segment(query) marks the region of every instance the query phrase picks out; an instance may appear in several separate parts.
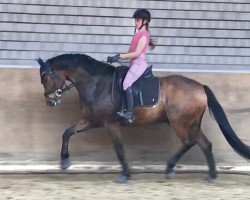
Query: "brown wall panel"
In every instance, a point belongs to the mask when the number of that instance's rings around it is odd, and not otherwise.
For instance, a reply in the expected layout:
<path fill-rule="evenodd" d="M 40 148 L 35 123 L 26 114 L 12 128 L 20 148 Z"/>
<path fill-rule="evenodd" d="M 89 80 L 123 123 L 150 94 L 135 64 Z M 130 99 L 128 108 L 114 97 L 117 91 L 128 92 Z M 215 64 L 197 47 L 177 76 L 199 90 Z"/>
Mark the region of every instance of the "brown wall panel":
<path fill-rule="evenodd" d="M 62 97 L 63 102 L 59 107 L 51 108 L 46 106 L 43 95 L 43 89 L 40 83 L 39 73 L 39 69 L 0 69 L 0 123 L 1 127 L 0 136 L 0 157 L 1 161 L 23 161 L 27 160 L 40 161 L 58 161 L 60 157 L 61 140 L 63 131 L 78 121 L 81 117 L 79 106 L 78 95 L 75 88 L 68 92 Z M 250 122 L 250 96 L 249 92 L 250 74 L 210 73 L 182 73 L 185 75 L 211 87 L 224 109 L 233 128 L 240 138 L 249 144 L 250 138 L 248 126 Z M 172 131 L 166 124 L 159 124 L 147 127 L 125 128 L 122 129 L 125 146 L 129 162 L 150 163 L 165 163 L 168 158 L 180 147 L 180 141 Z M 98 129 L 73 136 L 70 142 L 70 148 L 71 158 L 76 161 L 82 162 L 87 161 L 116 161 L 115 153 L 113 152 L 112 145 L 106 130 L 102 129 Z M 244 164 L 249 164 L 244 159 L 237 155 L 234 151 L 228 144 L 220 131 L 215 121 L 206 113 L 202 125 L 202 127 L 207 137 L 212 141 L 215 158 L 218 163 L 239 165 Z M 198 147 L 194 147 L 181 161 L 185 163 L 194 163 L 203 164 L 205 160 L 203 155 Z M 171 73 L 154 73 L 162 77 Z"/>

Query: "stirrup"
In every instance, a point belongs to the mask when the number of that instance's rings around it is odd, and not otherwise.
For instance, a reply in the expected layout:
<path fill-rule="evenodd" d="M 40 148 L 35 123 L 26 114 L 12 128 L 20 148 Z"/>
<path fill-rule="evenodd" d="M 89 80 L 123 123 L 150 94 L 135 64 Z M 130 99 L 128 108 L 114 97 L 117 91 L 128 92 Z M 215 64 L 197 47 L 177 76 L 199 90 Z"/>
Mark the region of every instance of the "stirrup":
<path fill-rule="evenodd" d="M 135 120 L 135 116 L 134 116 L 133 112 L 129 112 L 125 111 L 127 112 L 123 112 L 120 116 L 124 118 L 124 120 L 125 118 L 127 122 L 131 123 Z"/>

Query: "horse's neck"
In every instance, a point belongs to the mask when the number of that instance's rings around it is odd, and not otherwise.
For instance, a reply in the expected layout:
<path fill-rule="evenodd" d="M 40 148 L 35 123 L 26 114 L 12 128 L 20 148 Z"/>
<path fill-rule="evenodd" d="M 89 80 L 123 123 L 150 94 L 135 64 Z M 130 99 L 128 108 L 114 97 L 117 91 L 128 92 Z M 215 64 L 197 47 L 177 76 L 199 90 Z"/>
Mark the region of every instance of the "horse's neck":
<path fill-rule="evenodd" d="M 75 76 L 69 76 L 70 83 L 71 82 L 72 82 L 76 88 L 79 94 L 80 98 L 83 103 L 88 103 L 95 102 L 105 90 L 109 88 L 109 85 L 111 88 L 112 80 L 112 75 L 99 75 L 95 76 L 85 75 L 81 74 L 83 75 Z"/>

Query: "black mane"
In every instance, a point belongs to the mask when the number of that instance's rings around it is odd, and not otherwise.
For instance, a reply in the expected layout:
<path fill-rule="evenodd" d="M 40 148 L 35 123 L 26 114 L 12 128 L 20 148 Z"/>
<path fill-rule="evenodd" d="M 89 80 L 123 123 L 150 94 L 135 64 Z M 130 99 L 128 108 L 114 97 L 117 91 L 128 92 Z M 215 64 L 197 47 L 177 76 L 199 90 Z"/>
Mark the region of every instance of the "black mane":
<path fill-rule="evenodd" d="M 113 66 L 103 62 L 101 62 L 85 54 L 64 54 L 57 56 L 47 60 L 51 67 L 65 70 L 69 68 L 70 67 L 80 67 L 84 69 L 92 76 L 94 76 L 102 74 L 113 74 L 115 69 Z"/>

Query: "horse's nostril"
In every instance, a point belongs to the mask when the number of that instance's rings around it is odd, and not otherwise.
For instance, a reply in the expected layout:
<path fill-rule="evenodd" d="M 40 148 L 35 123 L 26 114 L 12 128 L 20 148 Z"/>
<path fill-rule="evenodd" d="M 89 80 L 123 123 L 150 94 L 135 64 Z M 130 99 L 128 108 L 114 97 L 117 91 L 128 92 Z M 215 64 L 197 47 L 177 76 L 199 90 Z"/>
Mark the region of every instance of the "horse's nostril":
<path fill-rule="evenodd" d="M 56 99 L 49 99 L 47 100 L 46 101 L 47 106 L 49 106 L 53 107 L 58 106 L 61 102 L 61 100 L 59 99 L 54 100 Z"/>

